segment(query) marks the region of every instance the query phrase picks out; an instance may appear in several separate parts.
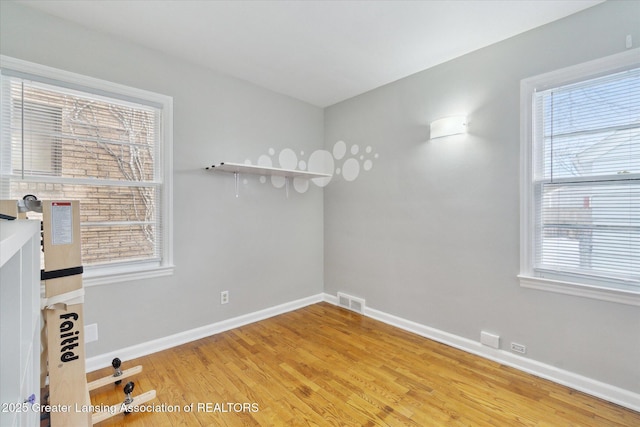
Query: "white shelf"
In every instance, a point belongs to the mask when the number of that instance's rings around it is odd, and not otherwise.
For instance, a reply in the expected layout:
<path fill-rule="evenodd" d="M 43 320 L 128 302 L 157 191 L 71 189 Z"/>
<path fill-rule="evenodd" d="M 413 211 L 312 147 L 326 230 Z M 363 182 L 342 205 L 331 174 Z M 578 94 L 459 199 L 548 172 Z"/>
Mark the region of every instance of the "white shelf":
<path fill-rule="evenodd" d="M 21 405 L 33 395 L 37 404 L 40 400 L 40 315 L 40 222 L 28 220 L 0 220 L 0 323 L 2 330 L 0 337 L 0 379 L 0 404 L 9 410 L 0 410 L 0 426 L 39 426 L 39 412 L 32 409 L 29 404 Z"/>
<path fill-rule="evenodd" d="M 214 165 L 205 169 L 209 170 L 225 172 L 237 174 L 242 173 L 272 176 L 278 176 L 298 178 L 305 178 L 309 179 L 314 178 L 325 178 L 330 177 L 333 175 L 322 173 L 310 172 L 306 171 L 285 169 L 260 166 L 246 164 L 230 163 L 223 162 L 218 165 Z"/>
<path fill-rule="evenodd" d="M 0 220 L 0 268 L 4 266 L 15 254 L 19 252 L 26 243 L 32 238 L 33 232 L 33 228 L 39 225 L 34 220 L 26 224 L 30 225 L 26 225 L 25 221 L 16 221 Z"/>

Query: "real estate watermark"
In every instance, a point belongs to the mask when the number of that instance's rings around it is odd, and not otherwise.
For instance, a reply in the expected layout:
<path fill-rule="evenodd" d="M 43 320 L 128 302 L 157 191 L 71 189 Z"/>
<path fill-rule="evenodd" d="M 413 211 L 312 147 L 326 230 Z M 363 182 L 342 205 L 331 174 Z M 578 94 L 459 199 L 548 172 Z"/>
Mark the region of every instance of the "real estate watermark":
<path fill-rule="evenodd" d="M 140 413 L 150 412 L 165 413 L 195 412 L 202 413 L 252 413 L 259 412 L 260 408 L 258 403 L 254 402 L 194 402 L 183 405 L 169 405 L 164 403 L 156 404 L 149 404 L 133 405 L 124 403 L 117 405 L 81 405 L 77 404 L 69 405 L 49 405 L 24 402 L 26 403 L 3 403 L 0 408 L 0 412 L 67 412 L 100 413 L 107 412 L 114 415 L 119 412 Z"/>

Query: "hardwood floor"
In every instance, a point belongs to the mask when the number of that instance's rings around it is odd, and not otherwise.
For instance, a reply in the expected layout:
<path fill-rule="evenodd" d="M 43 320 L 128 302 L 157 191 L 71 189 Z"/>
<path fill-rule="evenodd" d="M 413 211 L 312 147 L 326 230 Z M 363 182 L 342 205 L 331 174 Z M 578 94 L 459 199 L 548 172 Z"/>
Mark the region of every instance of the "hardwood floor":
<path fill-rule="evenodd" d="M 565 387 L 426 339 L 326 303 L 321 303 L 151 355 L 123 363 L 123 369 L 140 363 L 145 366 L 142 374 L 134 377 L 136 394 L 156 388 L 158 398 L 148 403 L 156 412 L 121 414 L 100 424 L 104 426 L 330 426 L 640 426 L 640 414 Z M 118 404 L 123 400 L 122 386 L 109 385 L 92 393 L 92 404 Z M 89 381 L 111 373 L 109 368 L 88 374 Z"/>

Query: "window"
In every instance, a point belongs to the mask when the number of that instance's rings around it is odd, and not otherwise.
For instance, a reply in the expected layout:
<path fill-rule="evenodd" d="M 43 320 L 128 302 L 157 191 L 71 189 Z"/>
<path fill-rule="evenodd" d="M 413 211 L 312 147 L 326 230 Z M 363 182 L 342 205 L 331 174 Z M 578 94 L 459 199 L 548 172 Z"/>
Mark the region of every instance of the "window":
<path fill-rule="evenodd" d="M 170 274 L 172 269 L 171 248 L 171 146 L 172 100 L 168 97 L 122 86 L 9 58 L 2 56 L 1 121 L 0 199 L 20 199 L 26 194 L 32 194 L 43 200 L 68 199 L 80 201 L 80 214 L 83 263 L 85 267 L 85 281 L 88 285 Z"/>
<path fill-rule="evenodd" d="M 522 166 L 521 285 L 602 299 L 640 305 L 640 63 L 637 50 L 522 81 L 523 128 L 522 141 L 523 162 Z"/>

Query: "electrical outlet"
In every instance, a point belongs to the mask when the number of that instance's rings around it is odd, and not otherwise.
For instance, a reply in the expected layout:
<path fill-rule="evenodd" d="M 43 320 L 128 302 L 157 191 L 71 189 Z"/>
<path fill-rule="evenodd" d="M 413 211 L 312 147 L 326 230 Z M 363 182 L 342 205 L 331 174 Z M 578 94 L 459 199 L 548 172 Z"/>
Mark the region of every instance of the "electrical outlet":
<path fill-rule="evenodd" d="M 512 342 L 510 347 L 513 352 L 524 354 L 526 353 L 526 346 L 524 345 Z"/>
<path fill-rule="evenodd" d="M 98 329 L 97 324 L 93 323 L 95 324 L 90 324 L 85 326 L 84 329 L 84 333 L 85 343 L 93 342 L 98 340 Z"/>
<path fill-rule="evenodd" d="M 494 348 L 499 349 L 500 345 L 500 343 L 499 345 L 500 339 L 499 335 L 498 335 L 483 331 L 481 331 L 481 343 L 490 347 Z"/>
<path fill-rule="evenodd" d="M 225 304 L 229 303 L 229 291 L 222 291 L 220 295 L 220 300 L 221 304 Z"/>

